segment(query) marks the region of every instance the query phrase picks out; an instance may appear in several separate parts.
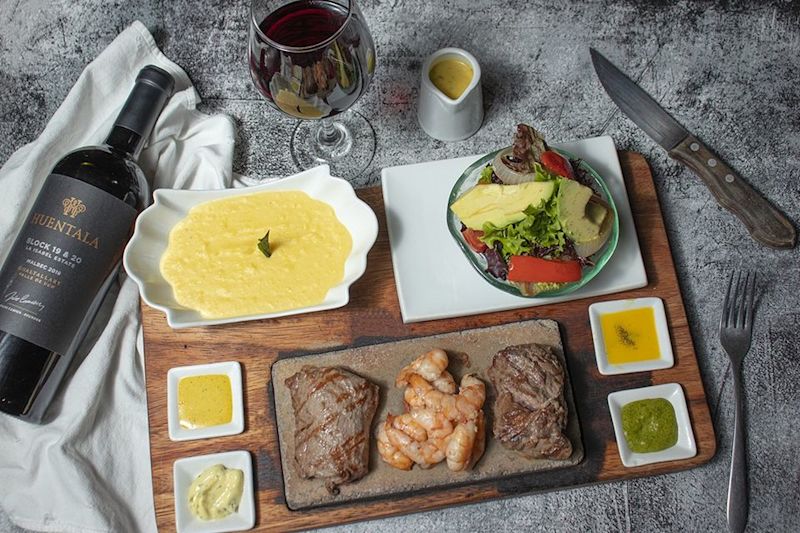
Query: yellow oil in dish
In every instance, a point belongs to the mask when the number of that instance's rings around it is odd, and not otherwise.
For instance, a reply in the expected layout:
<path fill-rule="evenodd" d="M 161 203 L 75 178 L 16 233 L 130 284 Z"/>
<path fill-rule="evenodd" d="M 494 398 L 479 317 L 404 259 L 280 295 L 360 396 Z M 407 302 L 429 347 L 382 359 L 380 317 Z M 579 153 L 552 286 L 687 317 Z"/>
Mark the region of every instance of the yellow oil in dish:
<path fill-rule="evenodd" d="M 195 429 L 227 424 L 232 421 L 233 404 L 232 399 L 232 389 L 230 379 L 227 375 L 217 374 L 184 377 L 178 381 L 178 409 L 180 426 L 187 429 Z"/>
<path fill-rule="evenodd" d="M 429 73 L 430 80 L 439 90 L 452 99 L 458 99 L 464 92 L 472 81 L 474 75 L 473 70 L 469 64 L 461 60 L 453 58 L 447 58 L 439 61 L 434 64 Z"/>
<path fill-rule="evenodd" d="M 617 365 L 653 360 L 660 358 L 660 353 L 654 311 L 650 306 L 636 309 L 603 314 L 600 317 L 601 326 L 608 363 Z"/>
<path fill-rule="evenodd" d="M 341 282 L 344 276 L 344 266 L 352 246 L 352 238 L 346 227 L 338 220 L 332 207 L 299 191 L 266 191 L 219 199 L 197 205 L 170 232 L 168 246 L 161 259 L 161 273 L 171 286 L 177 302 L 186 307 L 197 310 L 206 318 L 237 317 L 270 313 L 316 305 L 323 302 L 329 289 Z M 270 252 L 269 256 L 259 247 L 267 232 Z"/>

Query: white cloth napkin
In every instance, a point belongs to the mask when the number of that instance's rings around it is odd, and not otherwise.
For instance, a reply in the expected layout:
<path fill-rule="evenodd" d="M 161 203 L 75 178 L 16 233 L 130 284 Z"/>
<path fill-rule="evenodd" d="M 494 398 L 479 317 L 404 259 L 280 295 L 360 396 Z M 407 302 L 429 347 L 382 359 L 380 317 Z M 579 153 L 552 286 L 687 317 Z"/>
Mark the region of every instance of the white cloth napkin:
<path fill-rule="evenodd" d="M 122 273 L 106 300 L 79 354 L 86 357 L 55 398 L 47 425 L 34 425 L 0 414 L 0 505 L 13 522 L 24 528 L 46 531 L 90 532 L 101 531 L 155 531 L 147 417 L 142 361 L 137 344 L 141 337 L 137 286 Z M 100 143 L 108 133 L 141 68 L 152 63 L 172 73 L 177 86 L 139 160 L 146 175 L 155 181 L 155 187 L 186 188 L 222 188 L 230 185 L 235 126 L 229 116 L 207 116 L 195 110 L 199 98 L 186 73 L 161 53 L 147 29 L 137 20 L 121 34 L 85 69 L 38 139 L 16 151 L 0 170 L 0 190 L 4 199 L 0 217 L 0 260 L 3 260 L 43 180 L 60 157 L 78 147 Z"/>

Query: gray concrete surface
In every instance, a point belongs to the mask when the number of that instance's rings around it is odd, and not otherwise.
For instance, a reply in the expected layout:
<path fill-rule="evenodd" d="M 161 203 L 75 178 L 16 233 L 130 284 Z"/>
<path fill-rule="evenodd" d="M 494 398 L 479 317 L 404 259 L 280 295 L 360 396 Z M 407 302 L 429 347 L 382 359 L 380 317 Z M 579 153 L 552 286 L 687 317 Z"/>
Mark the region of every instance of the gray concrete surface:
<path fill-rule="evenodd" d="M 652 164 L 719 440 L 718 455 L 706 466 L 682 473 L 481 504 L 336 528 L 330 531 L 723 531 L 733 414 L 728 362 L 717 341 L 718 313 L 728 270 L 745 267 L 759 272 L 761 292 L 753 347 L 745 363 L 750 471 L 750 531 L 790 532 L 800 530 L 800 431 L 796 422 L 800 407 L 800 250 L 772 251 L 754 244 L 734 217 L 718 207 L 696 176 L 675 163 L 618 111 L 603 92 L 591 69 L 587 47 L 595 46 L 633 76 L 691 130 L 704 139 L 797 223 L 800 215 L 800 4 L 787 1 L 729 2 L 605 0 L 585 2 L 363 0 L 363 10 L 377 45 L 378 67 L 374 83 L 355 108 L 369 118 L 378 135 L 378 151 L 367 174 L 352 181 L 359 186 L 378 184 L 381 167 L 485 152 L 505 142 L 517 121 L 532 122 L 556 141 L 610 133 L 620 148 L 642 152 Z M 295 171 L 288 155 L 288 138 L 294 123 L 268 107 L 252 87 L 245 62 L 248 8 L 246 2 L 219 0 L 55 0 L 1 0 L 0 5 L 0 161 L 37 136 L 82 69 L 128 23 L 139 18 L 150 28 L 164 52 L 188 71 L 204 100 L 203 111 L 230 113 L 239 125 L 235 170 L 250 175 L 279 176 Z M 419 130 L 414 115 L 418 70 L 426 54 L 451 44 L 470 50 L 483 65 L 487 117 L 481 130 L 468 141 L 447 144 L 431 140 Z M 0 529 L 13 529 L 1 514 Z"/>

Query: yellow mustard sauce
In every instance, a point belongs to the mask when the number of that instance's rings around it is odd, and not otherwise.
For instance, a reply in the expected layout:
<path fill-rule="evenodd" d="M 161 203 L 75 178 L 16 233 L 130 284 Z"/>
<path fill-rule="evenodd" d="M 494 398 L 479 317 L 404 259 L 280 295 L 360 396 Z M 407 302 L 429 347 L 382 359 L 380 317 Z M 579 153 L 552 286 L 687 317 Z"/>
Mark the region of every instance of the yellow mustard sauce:
<path fill-rule="evenodd" d="M 160 267 L 162 274 L 171 286 L 176 299 L 181 305 L 198 311 L 206 318 L 235 317 L 276 312 L 321 304 L 330 288 L 340 283 L 344 276 L 344 265 L 352 246 L 352 238 L 329 204 L 313 199 L 301 191 L 267 191 L 214 200 L 197 205 L 170 232 L 168 246 L 161 259 Z M 269 230 L 270 257 L 266 257 L 257 245 Z"/>
<path fill-rule="evenodd" d="M 429 73 L 430 80 L 437 88 L 450 98 L 455 100 L 461 96 L 467 88 L 472 80 L 474 75 L 473 70 L 469 64 L 463 61 L 453 58 L 447 58 L 439 61 L 434 64 Z"/>
<path fill-rule="evenodd" d="M 604 314 L 600 317 L 601 326 L 608 362 L 612 364 L 623 364 L 658 359 L 660 355 L 654 310 L 650 307 L 634 309 Z"/>
<path fill-rule="evenodd" d="M 241 469 L 228 469 L 224 465 L 218 464 L 205 469 L 191 484 L 188 493 L 188 501 L 191 512 L 198 518 L 202 520 L 214 520 L 223 518 L 237 511 L 242 496 L 244 475 Z"/>
<path fill-rule="evenodd" d="M 217 375 L 206 375 L 192 376 L 181 378 L 178 383 L 178 409 L 180 426 L 187 429 L 195 429 L 231 423 L 233 407 L 231 379 L 226 375 L 219 374 Z"/>

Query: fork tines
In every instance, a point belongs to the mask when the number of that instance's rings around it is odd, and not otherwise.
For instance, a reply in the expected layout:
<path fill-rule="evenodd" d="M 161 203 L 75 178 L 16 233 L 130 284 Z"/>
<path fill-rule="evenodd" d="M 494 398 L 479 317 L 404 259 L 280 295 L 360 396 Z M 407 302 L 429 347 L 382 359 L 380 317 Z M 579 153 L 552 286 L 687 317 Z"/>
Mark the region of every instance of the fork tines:
<path fill-rule="evenodd" d="M 723 311 L 720 324 L 721 328 L 728 328 L 749 329 L 752 325 L 756 274 L 748 272 L 733 271 L 730 277 L 723 305 Z"/>

